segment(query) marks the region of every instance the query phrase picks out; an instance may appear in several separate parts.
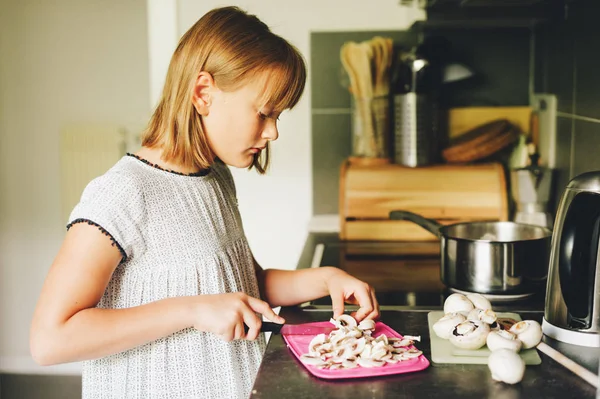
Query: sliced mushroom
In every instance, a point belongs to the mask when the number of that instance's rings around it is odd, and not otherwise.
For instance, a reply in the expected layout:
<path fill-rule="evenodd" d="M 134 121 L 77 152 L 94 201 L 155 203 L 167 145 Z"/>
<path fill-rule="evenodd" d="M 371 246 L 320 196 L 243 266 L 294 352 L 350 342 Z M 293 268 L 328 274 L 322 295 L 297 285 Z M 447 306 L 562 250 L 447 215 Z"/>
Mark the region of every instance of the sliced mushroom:
<path fill-rule="evenodd" d="M 414 341 L 409 339 L 404 338 L 400 340 L 393 342 L 392 346 L 395 348 L 408 347 L 414 344 Z"/>
<path fill-rule="evenodd" d="M 388 338 L 384 333 L 373 340 L 374 345 L 376 345 L 380 343 L 383 345 L 387 345 L 389 343 Z"/>
<path fill-rule="evenodd" d="M 326 339 L 327 339 L 325 334 L 318 334 L 310 341 L 308 349 L 310 354 L 317 353 L 318 353 L 318 350 L 317 350 L 319 346 L 325 343 Z"/>
<path fill-rule="evenodd" d="M 375 322 L 362 325 L 371 330 L 363 330 L 349 320 L 337 320 L 331 319 L 330 321 L 338 328 L 327 336 L 323 334 L 314 337 L 309 344 L 309 353 L 301 356 L 301 360 L 306 364 L 320 368 L 333 370 L 358 367 L 379 367 L 389 363 L 396 363 L 400 361 L 407 361 L 423 354 L 412 346 L 414 340 L 420 340 L 420 336 L 412 336 L 408 335 L 404 338 L 387 337 L 384 333 L 375 338 L 370 335 Z M 396 345 L 407 345 L 404 347 L 396 347 Z"/>
<path fill-rule="evenodd" d="M 357 322 L 351 315 L 343 314 L 336 319 L 336 320 L 341 326 L 346 327 L 357 327 Z"/>
<path fill-rule="evenodd" d="M 319 356 L 314 356 L 306 354 L 303 354 L 301 357 L 302 362 L 309 365 L 319 366 L 325 363 Z"/>
<path fill-rule="evenodd" d="M 363 336 L 363 331 L 357 327 L 351 327 L 347 333 L 346 332 L 347 337 L 359 338 Z"/>
<path fill-rule="evenodd" d="M 345 360 L 340 364 L 346 369 L 350 369 L 355 368 L 359 366 L 357 358 L 350 358 Z"/>
<path fill-rule="evenodd" d="M 361 353 L 364 349 L 366 345 L 366 341 L 364 337 L 362 338 L 357 339 L 353 347 L 352 348 L 352 352 L 354 356 L 355 356 Z"/>
<path fill-rule="evenodd" d="M 376 360 L 368 358 L 364 358 L 360 357 L 359 359 L 358 357 L 358 364 L 362 367 L 380 367 L 386 364 L 386 361 Z"/>
<path fill-rule="evenodd" d="M 407 351 L 402 353 L 402 356 L 405 358 L 410 359 L 418 357 L 422 354 L 422 351 L 415 349 L 411 349 Z"/>
<path fill-rule="evenodd" d="M 374 348 L 371 353 L 371 359 L 378 360 L 384 360 L 384 359 L 389 352 L 386 348 L 382 347 L 378 347 L 380 348 Z"/>
<path fill-rule="evenodd" d="M 365 345 L 365 346 L 358 356 L 361 358 L 367 358 L 365 359 L 371 358 L 372 350 L 373 348 L 371 344 L 367 345 Z"/>
<path fill-rule="evenodd" d="M 374 321 L 370 319 L 366 319 L 362 321 L 361 321 L 358 326 L 359 329 L 364 331 L 365 330 L 374 330 L 376 325 L 375 321 Z"/>

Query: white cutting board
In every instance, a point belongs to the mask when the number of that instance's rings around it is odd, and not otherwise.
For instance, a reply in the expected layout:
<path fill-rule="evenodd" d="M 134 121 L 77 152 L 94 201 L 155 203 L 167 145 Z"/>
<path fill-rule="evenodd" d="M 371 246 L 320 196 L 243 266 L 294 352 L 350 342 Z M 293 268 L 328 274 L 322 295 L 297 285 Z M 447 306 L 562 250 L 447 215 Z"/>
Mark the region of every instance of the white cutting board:
<path fill-rule="evenodd" d="M 486 346 L 477 350 L 467 350 L 455 347 L 450 341 L 438 337 L 433 330 L 432 325 L 445 315 L 443 311 L 434 311 L 428 313 L 428 321 L 431 345 L 431 358 L 433 362 L 438 363 L 471 364 L 487 364 L 490 351 Z M 536 349 L 533 348 L 525 350 L 521 350 L 519 354 L 527 365 L 537 365 L 541 364 L 541 359 Z M 522 320 L 518 314 L 514 313 L 497 313 L 498 317 L 512 318 L 518 321 Z"/>

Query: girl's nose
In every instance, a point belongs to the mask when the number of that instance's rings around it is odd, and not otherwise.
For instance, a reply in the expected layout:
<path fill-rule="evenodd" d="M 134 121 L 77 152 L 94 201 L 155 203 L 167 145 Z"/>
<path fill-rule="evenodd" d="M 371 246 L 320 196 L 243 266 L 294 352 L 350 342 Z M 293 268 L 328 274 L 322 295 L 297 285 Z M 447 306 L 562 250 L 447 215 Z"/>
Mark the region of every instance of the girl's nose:
<path fill-rule="evenodd" d="M 271 141 L 276 141 L 279 135 L 277 126 L 276 121 L 274 121 L 271 123 L 266 124 L 261 136 L 262 138 Z"/>

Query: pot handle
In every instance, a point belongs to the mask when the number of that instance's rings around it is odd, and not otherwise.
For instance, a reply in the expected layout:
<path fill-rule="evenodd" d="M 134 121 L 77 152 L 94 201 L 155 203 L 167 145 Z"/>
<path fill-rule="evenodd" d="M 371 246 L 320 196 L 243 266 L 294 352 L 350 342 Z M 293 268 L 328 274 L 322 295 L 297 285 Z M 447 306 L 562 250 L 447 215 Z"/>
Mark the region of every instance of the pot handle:
<path fill-rule="evenodd" d="M 408 211 L 396 210 L 390 212 L 390 220 L 404 220 L 412 222 L 420 226 L 435 235 L 439 237 L 440 235 L 440 229 L 443 225 L 432 219 L 428 219 L 422 216 Z"/>

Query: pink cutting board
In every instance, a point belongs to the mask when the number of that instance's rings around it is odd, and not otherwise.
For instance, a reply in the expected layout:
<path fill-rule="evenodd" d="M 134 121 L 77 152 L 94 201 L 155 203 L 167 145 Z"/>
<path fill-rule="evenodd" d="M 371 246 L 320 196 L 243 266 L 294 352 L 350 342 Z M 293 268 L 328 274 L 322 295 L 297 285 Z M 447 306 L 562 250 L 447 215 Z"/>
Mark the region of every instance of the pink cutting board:
<path fill-rule="evenodd" d="M 296 357 L 311 374 L 324 379 L 333 379 L 356 378 L 374 377 L 420 371 L 428 367 L 430 363 L 424 355 L 422 355 L 416 358 L 394 364 L 389 364 L 379 367 L 368 368 L 358 367 L 351 369 L 342 369 L 336 370 L 320 369 L 316 366 L 304 364 L 301 359 L 302 354 L 308 353 L 308 346 L 314 335 L 282 335 L 287 345 Z M 381 322 L 377 322 L 373 337 L 384 334 L 389 337 L 397 337 L 402 338 L 402 336 L 388 326 Z M 308 323 L 305 326 L 312 326 L 331 327 L 331 323 L 327 321 L 322 322 Z M 409 347 L 414 349 L 414 346 Z"/>

